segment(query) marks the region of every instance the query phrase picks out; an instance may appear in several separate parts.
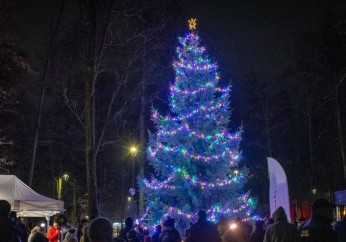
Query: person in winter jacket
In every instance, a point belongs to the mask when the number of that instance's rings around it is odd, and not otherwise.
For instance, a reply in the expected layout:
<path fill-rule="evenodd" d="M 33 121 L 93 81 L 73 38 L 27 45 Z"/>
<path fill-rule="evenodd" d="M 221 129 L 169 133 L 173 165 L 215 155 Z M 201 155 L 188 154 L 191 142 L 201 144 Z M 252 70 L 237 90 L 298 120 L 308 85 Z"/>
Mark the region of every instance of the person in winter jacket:
<path fill-rule="evenodd" d="M 40 232 L 36 232 L 32 237 L 30 241 L 27 242 L 48 242 L 48 239 L 43 235 L 44 234 Z"/>
<path fill-rule="evenodd" d="M 346 240 L 346 216 L 345 216 L 339 221 L 335 222 L 335 224 L 333 226 L 333 230 L 337 233 L 338 237 L 338 242 L 345 242 Z"/>
<path fill-rule="evenodd" d="M 190 227 L 190 234 L 189 241 L 192 242 L 221 242 L 221 238 L 216 225 L 213 223 L 207 220 L 207 215 L 205 211 L 201 209 L 198 213 L 198 221 Z"/>
<path fill-rule="evenodd" d="M 131 242 L 139 242 L 141 241 L 139 237 L 139 233 L 134 229 L 133 229 L 129 231 L 128 236 L 128 241 Z"/>
<path fill-rule="evenodd" d="M 47 236 L 47 237 L 49 241 L 50 242 L 58 242 L 60 237 L 61 237 L 61 227 L 62 226 L 58 225 L 57 221 L 54 221 L 52 226 L 48 229 Z"/>
<path fill-rule="evenodd" d="M 143 239 L 144 237 L 143 241 L 146 242 L 152 242 L 152 238 L 149 234 L 149 230 L 145 229 L 143 232 Z"/>
<path fill-rule="evenodd" d="M 155 232 L 152 237 L 152 242 L 158 242 L 159 236 L 161 232 L 161 227 L 162 229 L 161 225 L 157 225 L 155 228 Z"/>
<path fill-rule="evenodd" d="M 9 217 L 11 209 L 11 204 L 6 200 L 0 200 L 0 234 L 1 234 L 0 238 L 0 242 L 20 242 L 20 231 L 18 231 L 18 229 L 13 226 Z"/>
<path fill-rule="evenodd" d="M 264 238 L 264 242 L 298 242 L 299 240 L 298 234 L 295 225 L 292 224 L 288 222 L 287 216 L 284 209 L 280 206 L 280 207 L 276 209 L 272 216 L 275 222 L 267 227 Z"/>
<path fill-rule="evenodd" d="M 219 233 L 222 240 L 222 242 L 226 242 L 225 237 L 225 235 L 229 229 L 229 226 L 227 217 L 226 217 L 222 215 L 219 218 L 219 219 L 217 223 L 217 228 Z"/>
<path fill-rule="evenodd" d="M 300 230 L 300 238 L 301 242 L 337 242 L 337 236 L 336 232 L 332 228 L 333 214 L 335 206 L 327 200 L 323 198 L 319 198 L 312 202 L 312 213 L 310 219 L 304 224 Z"/>
<path fill-rule="evenodd" d="M 126 241 L 128 241 L 128 236 L 130 231 L 134 229 L 134 221 L 132 217 L 127 217 L 125 220 L 125 226 L 124 228 L 120 230 L 118 238 L 119 240 L 120 238 Z"/>
<path fill-rule="evenodd" d="M 79 225 L 77 227 L 77 238 L 79 242 L 81 237 L 82 237 L 83 233 L 83 228 L 86 224 L 87 226 L 88 220 L 84 218 L 83 217 L 80 221 Z"/>
<path fill-rule="evenodd" d="M 9 216 L 12 222 L 14 227 L 16 227 L 19 232 L 19 235 L 22 242 L 25 242 L 27 239 L 28 238 L 27 229 L 24 223 L 23 224 L 19 218 L 18 220 L 17 213 L 18 212 L 12 211 L 11 211 Z"/>
<path fill-rule="evenodd" d="M 89 238 L 87 234 L 88 228 L 89 228 L 89 224 L 88 223 L 83 227 L 82 232 L 82 234 L 80 238 L 79 242 L 89 242 Z"/>
<path fill-rule="evenodd" d="M 70 228 L 66 234 L 64 239 L 63 242 L 78 242 L 77 236 L 75 235 L 76 229 L 72 228 Z"/>
<path fill-rule="evenodd" d="M 180 234 L 176 228 L 174 226 L 175 221 L 173 218 L 169 217 L 168 217 L 166 221 L 163 224 L 162 230 L 159 236 L 159 242 L 181 242 L 181 238 Z"/>
<path fill-rule="evenodd" d="M 257 220 L 255 224 L 255 229 L 252 233 L 249 240 L 251 242 L 263 242 L 264 237 L 265 233 L 264 224 L 265 222 L 262 220 Z"/>
<path fill-rule="evenodd" d="M 38 232 L 41 232 L 41 230 L 39 226 L 35 226 L 31 231 L 31 232 L 27 240 L 29 242 L 31 242 L 31 240 L 34 234 Z"/>

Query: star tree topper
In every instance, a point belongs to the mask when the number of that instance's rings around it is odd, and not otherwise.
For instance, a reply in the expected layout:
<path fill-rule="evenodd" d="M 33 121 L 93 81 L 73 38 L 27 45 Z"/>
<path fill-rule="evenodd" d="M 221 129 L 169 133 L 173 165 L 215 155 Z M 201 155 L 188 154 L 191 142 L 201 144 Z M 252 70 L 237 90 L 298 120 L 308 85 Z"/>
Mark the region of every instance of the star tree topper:
<path fill-rule="evenodd" d="M 192 30 L 196 30 L 196 24 L 197 26 L 196 18 L 190 18 L 192 19 L 188 20 L 189 25 L 189 29 Z"/>

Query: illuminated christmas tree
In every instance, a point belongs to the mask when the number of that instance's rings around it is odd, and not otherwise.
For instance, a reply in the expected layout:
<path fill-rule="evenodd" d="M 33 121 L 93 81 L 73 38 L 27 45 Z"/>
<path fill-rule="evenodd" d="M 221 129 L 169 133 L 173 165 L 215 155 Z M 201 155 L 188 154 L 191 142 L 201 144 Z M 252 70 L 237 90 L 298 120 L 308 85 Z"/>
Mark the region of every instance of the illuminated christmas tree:
<path fill-rule="evenodd" d="M 239 144 L 241 140 L 241 128 L 232 134 L 229 129 L 230 115 L 230 87 L 224 88 L 218 86 L 219 76 L 217 65 L 210 60 L 206 54 L 205 47 L 200 46 L 200 39 L 195 29 L 196 25 L 196 20 L 192 18 L 189 22 L 190 30 L 184 38 L 179 38 L 180 45 L 177 49 L 177 59 L 173 64 L 175 71 L 175 81 L 170 87 L 169 112 L 167 116 L 160 115 L 157 110 L 152 109 L 152 119 L 156 126 L 158 132 L 149 134 L 149 145 L 147 151 L 148 158 L 156 173 L 156 178 L 139 180 L 147 208 L 147 213 L 143 219 L 153 225 L 158 223 L 167 216 L 175 218 L 178 223 L 178 229 L 182 232 L 188 227 L 190 222 L 195 222 L 199 209 L 207 210 L 210 219 L 215 221 L 221 214 L 234 218 L 238 216 L 248 219 L 255 205 L 254 200 L 249 197 L 249 193 L 243 193 L 243 186 L 246 181 L 247 172 L 245 168 L 238 168 L 239 150 Z"/>

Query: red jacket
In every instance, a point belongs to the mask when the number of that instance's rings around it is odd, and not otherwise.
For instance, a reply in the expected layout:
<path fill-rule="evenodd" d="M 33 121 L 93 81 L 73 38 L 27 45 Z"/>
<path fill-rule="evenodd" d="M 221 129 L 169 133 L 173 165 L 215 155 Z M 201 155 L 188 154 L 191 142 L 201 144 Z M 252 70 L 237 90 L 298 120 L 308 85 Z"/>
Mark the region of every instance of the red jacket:
<path fill-rule="evenodd" d="M 47 235 L 47 239 L 48 237 L 49 242 L 58 242 L 59 236 L 59 232 L 61 231 L 57 229 L 53 226 L 51 226 L 48 230 Z"/>

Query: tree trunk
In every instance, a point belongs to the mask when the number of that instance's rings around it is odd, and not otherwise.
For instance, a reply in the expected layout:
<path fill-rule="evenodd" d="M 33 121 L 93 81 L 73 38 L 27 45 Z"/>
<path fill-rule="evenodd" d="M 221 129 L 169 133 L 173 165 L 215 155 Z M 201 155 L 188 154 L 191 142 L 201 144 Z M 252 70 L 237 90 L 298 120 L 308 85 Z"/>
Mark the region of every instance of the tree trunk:
<path fill-rule="evenodd" d="M 37 116 L 37 120 L 35 133 L 33 149 L 33 153 L 32 158 L 30 170 L 28 180 L 28 186 L 31 187 L 32 185 L 32 181 L 34 173 L 36 158 L 37 149 L 38 143 L 39 135 L 41 128 L 42 110 L 44 101 L 45 93 L 45 88 L 47 71 L 50 61 L 50 50 L 49 52 L 47 62 L 44 72 L 40 98 L 39 104 L 39 108 Z"/>
<path fill-rule="evenodd" d="M 340 180 L 344 181 L 340 184 L 343 188 L 344 187 L 346 186 L 346 160 L 344 146 L 342 131 L 342 126 L 340 112 L 340 106 L 338 98 L 338 94 L 337 92 L 336 99 L 336 106 L 337 122 L 338 134 L 340 149 L 341 158 L 343 167 L 343 179 Z"/>
<path fill-rule="evenodd" d="M 270 123 L 269 125 L 270 119 L 270 115 L 267 101 L 265 101 L 264 104 L 265 105 L 264 108 L 265 124 L 266 126 L 265 133 L 266 131 L 267 146 L 269 154 L 269 157 L 272 157 L 271 138 L 270 140 Z"/>
<path fill-rule="evenodd" d="M 311 171 L 311 179 L 310 181 L 312 190 L 313 189 L 315 189 L 315 175 L 316 169 L 315 164 L 313 158 L 313 153 L 312 136 L 312 121 L 311 108 L 311 104 L 309 100 L 308 107 L 308 136 L 309 154 L 309 159 Z"/>
<path fill-rule="evenodd" d="M 88 201 L 88 211 L 89 219 L 98 218 L 97 188 L 96 171 L 95 139 L 95 80 L 94 76 L 95 74 L 94 70 L 95 64 L 96 35 L 96 11 L 95 0 L 89 0 L 89 18 L 88 53 L 88 57 L 86 74 L 85 87 L 86 115 L 85 120 L 86 164 L 87 179 Z"/>
<path fill-rule="evenodd" d="M 140 146 L 141 152 L 139 152 L 139 176 L 144 179 L 145 153 L 145 137 L 146 127 L 145 120 L 146 100 L 145 96 L 146 84 L 146 60 L 145 56 L 146 52 L 146 40 L 144 37 L 143 41 L 142 62 L 142 91 L 141 100 L 140 121 Z M 139 196 L 139 214 L 143 214 L 144 212 L 144 196 L 142 191 L 140 191 Z"/>

